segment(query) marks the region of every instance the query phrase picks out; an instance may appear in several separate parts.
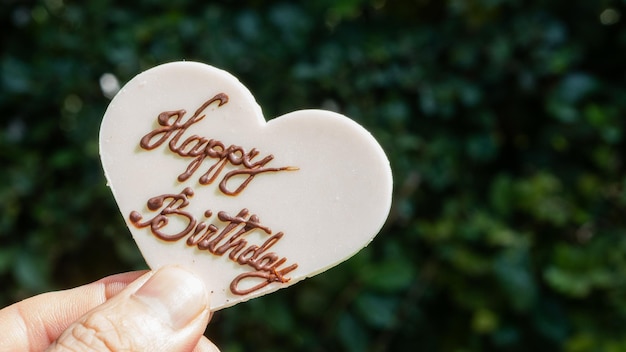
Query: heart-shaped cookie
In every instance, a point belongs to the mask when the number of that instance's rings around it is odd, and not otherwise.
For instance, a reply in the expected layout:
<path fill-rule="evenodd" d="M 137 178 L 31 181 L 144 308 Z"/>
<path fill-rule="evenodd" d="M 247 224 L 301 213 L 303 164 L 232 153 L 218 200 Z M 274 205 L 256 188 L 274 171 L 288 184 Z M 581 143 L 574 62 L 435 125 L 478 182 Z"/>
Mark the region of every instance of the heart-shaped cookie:
<path fill-rule="evenodd" d="M 216 310 L 286 287 L 323 271 L 347 259 L 369 243 L 384 224 L 391 205 L 392 178 L 389 163 L 381 147 L 364 128 L 343 115 L 323 110 L 305 110 L 293 112 L 266 122 L 251 93 L 229 73 L 204 64 L 192 62 L 175 62 L 158 66 L 139 74 L 124 86 L 111 102 L 104 116 L 100 133 L 100 152 L 105 174 L 123 216 L 148 265 L 153 269 L 172 264 L 183 266 L 202 277 L 211 293 L 211 309 Z"/>

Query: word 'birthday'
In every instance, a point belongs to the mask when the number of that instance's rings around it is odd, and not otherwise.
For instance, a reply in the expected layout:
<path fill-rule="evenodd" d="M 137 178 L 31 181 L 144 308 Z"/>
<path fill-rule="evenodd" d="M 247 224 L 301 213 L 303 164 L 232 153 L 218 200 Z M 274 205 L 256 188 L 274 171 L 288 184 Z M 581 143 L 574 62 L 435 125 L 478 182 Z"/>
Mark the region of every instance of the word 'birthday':
<path fill-rule="evenodd" d="M 271 154 L 254 161 L 260 152 L 254 148 L 247 151 L 241 146 L 231 145 L 227 147 L 220 141 L 196 135 L 192 135 L 181 141 L 182 137 L 189 128 L 206 117 L 205 111 L 211 104 L 216 103 L 218 108 L 229 102 L 228 96 L 223 93 L 219 93 L 202 104 L 188 120 L 184 121 L 186 113 L 184 109 L 163 112 L 158 115 L 157 120 L 160 126 L 147 134 L 140 140 L 140 147 L 146 150 L 153 150 L 169 140 L 168 144 L 170 152 L 185 158 L 192 158 L 185 171 L 178 176 L 178 181 L 183 182 L 188 179 L 194 174 L 207 158 L 217 160 L 199 178 L 199 183 L 203 185 L 210 184 L 215 181 L 227 164 L 235 167 L 235 169 L 226 173 L 219 183 L 220 190 L 227 195 L 236 195 L 245 189 L 255 176 L 269 172 L 292 171 L 299 169 L 291 166 L 281 167 L 265 167 L 275 158 Z M 235 176 L 245 177 L 243 181 L 235 190 L 228 187 L 228 182 Z"/>
<path fill-rule="evenodd" d="M 152 218 L 142 222 L 143 217 L 138 211 L 131 211 L 130 220 L 137 228 L 149 227 L 153 235 L 164 241 L 177 241 L 187 236 L 186 245 L 191 247 L 195 246 L 201 250 L 205 250 L 217 256 L 222 256 L 227 253 L 231 260 L 241 265 L 246 265 L 256 270 L 241 274 L 234 278 L 230 285 L 231 293 L 239 295 L 245 295 L 260 289 L 274 282 L 286 283 L 290 280 L 284 276 L 296 269 L 298 264 L 284 265 L 287 259 L 279 256 L 273 252 L 266 252 L 285 235 L 281 232 L 273 234 L 270 228 L 262 225 L 257 215 L 251 214 L 248 209 L 243 209 L 233 216 L 223 211 L 218 212 L 217 217 L 224 225 L 220 228 L 213 224 L 198 221 L 193 215 L 184 210 L 189 204 L 189 200 L 195 192 L 188 186 L 179 194 L 166 194 L 150 198 L 147 203 L 147 207 L 150 211 L 158 213 Z M 249 244 L 244 237 L 255 231 L 260 231 L 270 236 L 265 242 L 259 245 Z M 177 226 L 175 231 L 167 228 L 171 218 L 183 221 L 184 230 Z M 254 283 L 259 279 L 263 280 L 252 287 L 250 283 L 243 284 L 244 288 L 240 288 L 240 284 L 247 279 L 252 279 Z M 213 216 L 212 210 L 207 210 L 203 213 L 205 218 L 209 218 Z"/>

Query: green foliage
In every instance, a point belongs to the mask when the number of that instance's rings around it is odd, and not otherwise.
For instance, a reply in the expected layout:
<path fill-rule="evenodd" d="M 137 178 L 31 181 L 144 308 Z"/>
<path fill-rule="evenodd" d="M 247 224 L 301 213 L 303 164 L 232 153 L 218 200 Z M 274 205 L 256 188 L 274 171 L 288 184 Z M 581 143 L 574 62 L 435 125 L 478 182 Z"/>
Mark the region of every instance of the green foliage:
<path fill-rule="evenodd" d="M 626 60 L 625 3 L 615 0 L 587 1 L 452 0 L 442 1 L 331 0 L 303 2 L 226 1 L 216 5 L 201 2 L 146 0 L 131 2 L 104 0 L 81 3 L 59 0 L 31 1 L 8 0 L 1 8 L 0 108 L 0 302 L 4 305 L 43 291 L 79 285 L 119 271 L 144 267 L 105 183 L 98 156 L 98 126 L 109 100 L 98 83 L 108 73 L 124 83 L 142 70 L 172 60 L 198 60 L 231 71 L 254 93 L 268 118 L 302 108 L 327 108 L 343 112 L 368 128 L 389 154 L 395 178 L 394 205 L 387 225 L 371 245 L 344 264 L 286 290 L 218 312 L 206 332 L 224 351 L 333 350 L 360 351 L 622 351 L 626 350 L 626 219 L 625 127 L 626 97 L 623 64 Z"/>

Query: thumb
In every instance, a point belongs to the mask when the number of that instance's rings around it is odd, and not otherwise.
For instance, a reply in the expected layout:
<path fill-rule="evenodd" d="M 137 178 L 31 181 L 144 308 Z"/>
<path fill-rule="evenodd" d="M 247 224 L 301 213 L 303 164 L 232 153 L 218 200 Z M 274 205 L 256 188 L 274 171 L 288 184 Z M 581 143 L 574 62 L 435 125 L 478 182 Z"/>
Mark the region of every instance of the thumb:
<path fill-rule="evenodd" d="M 193 351 L 203 334 L 209 319 L 208 296 L 204 284 L 195 276 L 186 270 L 175 267 L 165 267 L 155 272 L 151 272 L 139 278 L 114 297 L 85 315 L 68 327 L 50 347 L 47 351 L 104 351 L 108 352 L 136 350 L 147 351 Z"/>

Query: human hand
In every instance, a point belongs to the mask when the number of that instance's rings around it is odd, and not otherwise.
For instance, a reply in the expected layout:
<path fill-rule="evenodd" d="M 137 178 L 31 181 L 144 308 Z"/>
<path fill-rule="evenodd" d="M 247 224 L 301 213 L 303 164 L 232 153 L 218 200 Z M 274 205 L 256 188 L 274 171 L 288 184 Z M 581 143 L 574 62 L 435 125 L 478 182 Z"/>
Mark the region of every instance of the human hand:
<path fill-rule="evenodd" d="M 132 272 L 110 276 L 90 284 L 64 291 L 46 293 L 19 302 L 0 310 L 0 351 L 136 351 L 175 351 L 179 352 L 220 351 L 203 334 L 210 317 L 208 294 L 204 285 L 198 278 L 186 270 L 175 267 L 166 267 L 154 272 Z"/>

